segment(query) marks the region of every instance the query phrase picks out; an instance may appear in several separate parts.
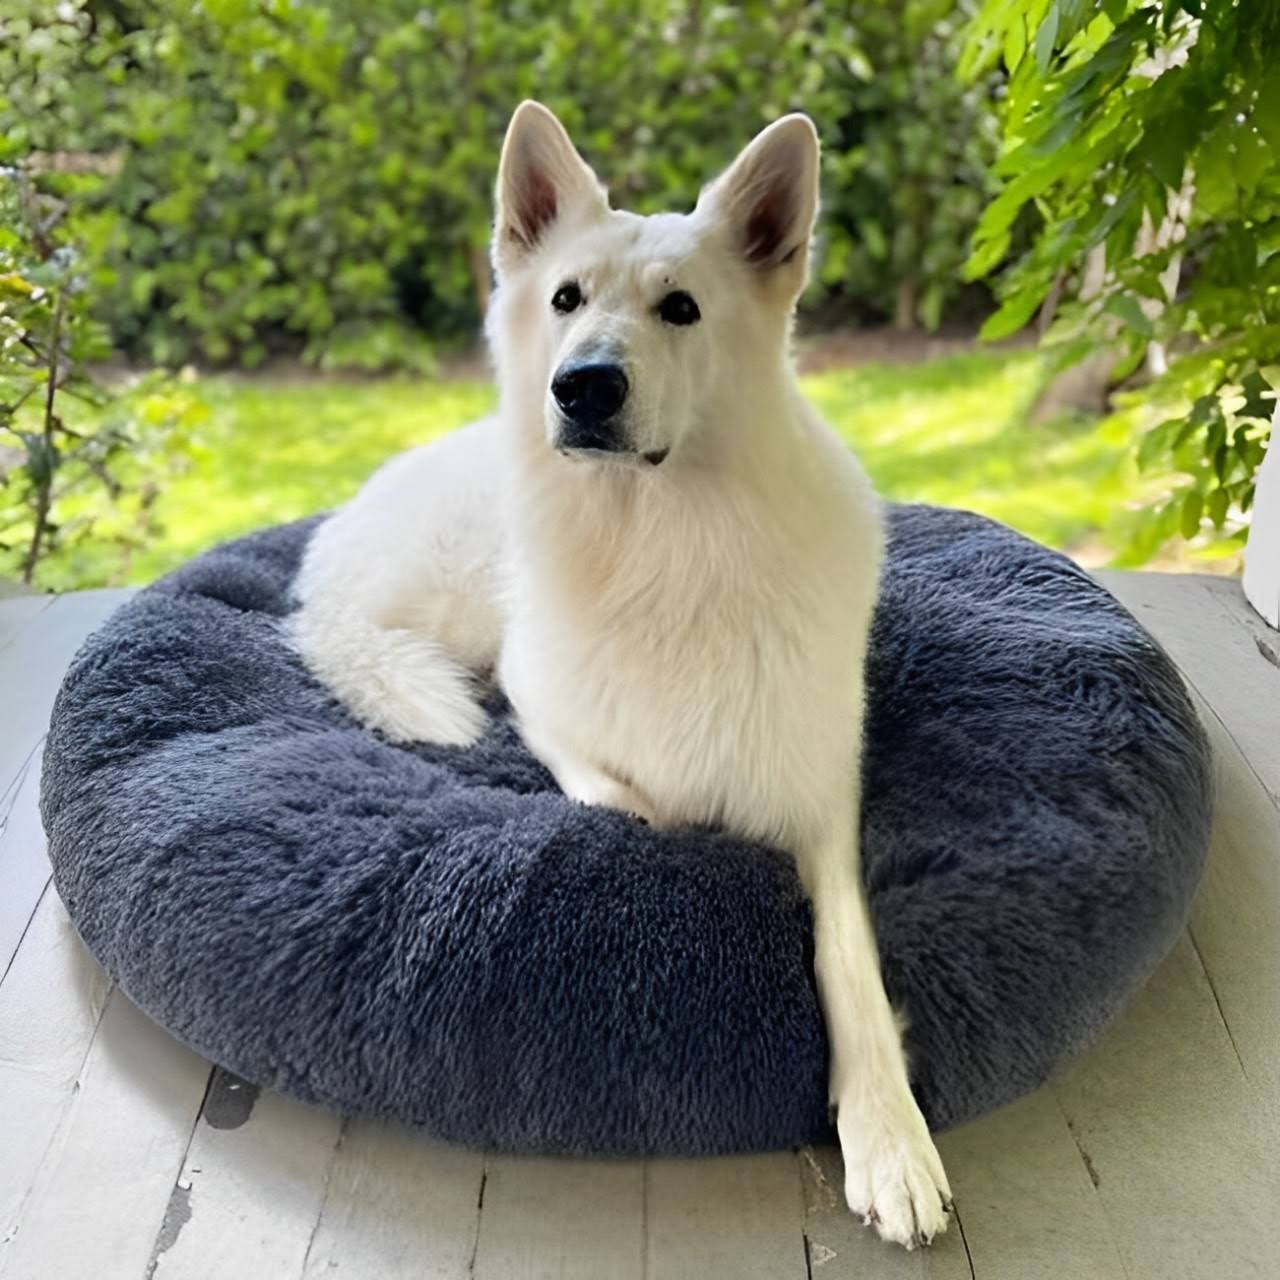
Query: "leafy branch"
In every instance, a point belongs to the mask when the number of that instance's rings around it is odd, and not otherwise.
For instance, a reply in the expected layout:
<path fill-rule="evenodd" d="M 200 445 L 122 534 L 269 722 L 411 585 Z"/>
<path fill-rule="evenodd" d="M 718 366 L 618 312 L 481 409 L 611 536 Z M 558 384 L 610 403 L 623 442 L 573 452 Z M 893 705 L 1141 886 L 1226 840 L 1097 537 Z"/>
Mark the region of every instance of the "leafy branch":
<path fill-rule="evenodd" d="M 1137 463 L 1149 472 L 1180 477 L 1154 496 L 1127 557 L 1136 562 L 1176 534 L 1237 546 L 1246 538 L 1256 473 L 1269 443 L 1280 358 L 1280 0 L 1231 0 L 1214 6 L 1190 0 L 984 0 L 961 60 L 961 74 L 976 78 L 1002 62 L 1010 81 L 1002 121 L 1001 190 L 979 219 L 965 271 L 972 280 L 992 276 L 1006 258 L 1016 229 L 1029 232 L 1029 247 L 998 280 L 1001 305 L 983 328 L 986 338 L 1004 337 L 1052 310 L 1043 341 L 1063 367 L 1105 348 L 1117 413 L 1138 436 Z"/>
<path fill-rule="evenodd" d="M 15 572 L 28 585 L 35 583 L 47 559 L 91 534 L 132 545 L 155 531 L 152 507 L 156 479 L 182 463 L 192 426 L 202 417 L 202 406 L 190 395 L 154 377 L 120 397 L 99 386 L 86 371 L 86 363 L 107 354 L 107 345 L 89 310 L 93 271 L 80 245 L 68 202 L 38 185 L 22 162 L 0 168 L 0 438 L 14 441 L 14 447 L 0 446 L 0 573 Z M 76 404 L 92 407 L 94 416 L 76 421 Z"/>

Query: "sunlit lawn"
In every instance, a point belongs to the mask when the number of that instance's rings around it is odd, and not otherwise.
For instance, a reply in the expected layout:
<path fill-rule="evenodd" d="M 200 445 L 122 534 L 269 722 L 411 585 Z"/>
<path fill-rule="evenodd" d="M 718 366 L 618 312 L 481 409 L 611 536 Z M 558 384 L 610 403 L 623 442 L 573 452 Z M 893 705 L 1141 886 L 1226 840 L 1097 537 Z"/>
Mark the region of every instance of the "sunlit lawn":
<path fill-rule="evenodd" d="M 867 365 L 825 373 L 805 380 L 809 396 L 857 452 L 882 493 L 892 499 L 962 507 L 992 516 L 1054 547 L 1072 552 L 1091 562 L 1108 559 L 1107 544 L 1138 494 L 1139 481 L 1124 431 L 1100 432 L 1092 421 L 1067 415 L 1037 426 L 1029 418 L 1043 380 L 1043 365 L 1034 353 L 1003 354 L 985 352 L 948 357 L 911 365 Z"/>
<path fill-rule="evenodd" d="M 1071 550 L 1093 564 L 1107 560 L 1116 522 L 1138 493 L 1138 481 L 1124 436 L 1107 438 L 1086 421 L 1062 419 L 1048 425 L 1029 425 L 1028 415 L 1041 381 L 1041 364 L 1033 353 L 980 352 L 944 357 L 920 364 L 869 364 L 806 377 L 805 389 L 860 455 L 883 493 L 892 498 L 962 506 L 987 513 L 1053 546 Z M 161 539 L 123 562 L 111 548 L 87 546 L 48 568 L 46 584 L 62 587 L 150 579 L 200 550 L 234 534 L 332 507 L 347 498 L 385 457 L 485 414 L 495 402 L 492 388 L 483 382 L 394 380 L 344 383 L 296 380 L 281 383 L 211 377 L 195 387 L 212 411 L 200 431 L 201 448 L 187 472 L 167 485 L 156 510 L 164 529 Z"/>

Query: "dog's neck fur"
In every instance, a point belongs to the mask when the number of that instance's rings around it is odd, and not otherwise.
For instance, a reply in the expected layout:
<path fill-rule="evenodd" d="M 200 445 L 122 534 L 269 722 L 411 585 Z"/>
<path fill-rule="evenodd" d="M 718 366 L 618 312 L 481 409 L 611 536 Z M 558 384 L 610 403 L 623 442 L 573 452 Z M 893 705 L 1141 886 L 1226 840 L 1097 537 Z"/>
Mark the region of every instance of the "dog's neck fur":
<path fill-rule="evenodd" d="M 805 498 L 826 483 L 821 452 L 814 444 L 816 415 L 802 395 L 789 360 L 780 357 L 768 368 L 752 368 L 723 399 L 724 413 L 718 421 L 701 423 L 661 466 L 607 461 L 578 462 L 559 455 L 547 440 L 540 410 L 509 404 L 503 415 L 513 430 L 508 493 L 509 544 L 515 568 L 572 613 L 606 614 L 619 625 L 641 613 L 687 612 L 698 592 L 725 596 L 759 595 L 762 585 L 787 574 L 786 559 L 804 554 L 814 504 Z"/>

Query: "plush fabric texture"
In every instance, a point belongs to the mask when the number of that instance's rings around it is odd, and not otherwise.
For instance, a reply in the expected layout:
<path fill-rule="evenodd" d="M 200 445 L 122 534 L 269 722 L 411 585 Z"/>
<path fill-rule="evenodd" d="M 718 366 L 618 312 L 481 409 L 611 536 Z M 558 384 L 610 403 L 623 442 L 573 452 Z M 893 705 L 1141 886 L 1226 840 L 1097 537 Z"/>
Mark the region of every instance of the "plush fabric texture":
<path fill-rule="evenodd" d="M 313 523 L 297 523 L 219 547 L 136 596 L 88 641 L 71 668 L 55 707 L 44 763 L 43 811 L 58 890 L 88 947 L 134 1002 L 196 1050 L 251 1081 L 349 1113 L 396 1117 L 448 1139 L 512 1151 L 711 1153 L 783 1147 L 828 1136 L 824 1035 L 811 968 L 811 915 L 788 857 L 714 832 L 658 833 L 620 814 L 571 804 L 521 745 L 496 696 L 489 735 L 470 750 L 390 747 L 353 723 L 306 673 L 281 638 L 292 578 Z M 906 1012 L 915 1089 L 935 1129 L 969 1120 L 1032 1089 L 1114 1015 L 1169 949 L 1184 921 L 1209 842 L 1210 776 L 1207 744 L 1172 663 L 1106 591 L 1067 560 L 982 517 L 946 510 L 902 506 L 891 511 L 891 545 L 871 653 L 863 860 L 888 990 Z"/>

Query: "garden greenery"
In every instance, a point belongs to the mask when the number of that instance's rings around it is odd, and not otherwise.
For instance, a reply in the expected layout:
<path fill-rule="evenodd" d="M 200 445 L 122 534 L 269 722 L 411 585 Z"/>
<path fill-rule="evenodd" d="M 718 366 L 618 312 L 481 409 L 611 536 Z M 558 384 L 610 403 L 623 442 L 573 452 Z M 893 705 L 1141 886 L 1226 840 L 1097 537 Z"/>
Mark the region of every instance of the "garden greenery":
<path fill-rule="evenodd" d="M 1000 279 L 1001 305 L 983 327 L 986 337 L 1006 337 L 1059 302 L 1045 341 L 1064 364 L 1109 345 L 1115 350 L 1114 381 L 1140 374 L 1137 389 L 1118 397 L 1134 420 L 1148 425 L 1137 450 L 1140 465 L 1178 472 L 1183 479 L 1144 522 L 1130 558 L 1138 563 L 1178 531 L 1187 539 L 1210 527 L 1244 540 L 1256 473 L 1270 435 L 1280 374 L 1280 0 L 985 0 L 965 47 L 961 74 L 976 81 L 1002 63 L 1009 78 L 1002 122 L 1005 149 L 996 169 L 1004 185 L 977 225 L 966 273 L 974 280 L 989 275 L 1005 261 L 1015 229 L 1031 227 L 1029 245 Z"/>
<path fill-rule="evenodd" d="M 153 505 L 164 479 L 181 465 L 204 409 L 197 399 L 161 374 L 139 380 L 124 395 L 111 394 L 85 372 L 86 362 L 100 361 L 112 352 L 107 334 L 89 312 L 95 273 L 84 250 L 103 229 L 102 219 L 77 226 L 67 203 L 40 192 L 32 172 L 17 164 L 0 165 L 0 579 L 14 577 L 29 585 L 54 551 L 72 553 L 88 539 L 118 547 L 124 560 L 156 532 Z"/>
<path fill-rule="evenodd" d="M 989 312 L 983 334 L 1007 338 L 1037 320 L 1058 366 L 1108 350 L 1118 429 L 1135 432 L 1137 460 L 1155 474 L 1179 475 L 1140 524 L 1128 558 L 1139 563 L 1175 534 L 1243 540 L 1280 377 L 1280 0 L 780 0 L 709 6 L 697 0 L 478 0 L 466 4 L 387 0 L 5 0 L 0 20 L 0 571 L 33 577 L 42 554 L 85 535 L 136 543 L 152 528 L 149 497 L 174 461 L 197 446 L 198 405 L 178 384 L 153 382 L 111 401 L 84 366 L 115 351 L 147 365 L 255 365 L 273 355 L 299 356 L 325 369 L 430 371 L 438 343 L 471 339 L 488 299 L 487 242 L 498 145 L 514 102 L 536 95 L 557 110 L 620 204 L 643 212 L 692 206 L 700 187 L 760 125 L 790 109 L 807 109 L 822 129 L 824 213 L 817 273 L 804 305 L 814 319 L 933 326 Z"/>
<path fill-rule="evenodd" d="M 997 143 L 991 75 L 962 87 L 954 76 L 960 32 L 973 0 L 858 0 L 848 6 L 805 0 L 709 5 L 697 0 L 550 0 L 429 4 L 416 0 L 60 0 L 8 0 L 0 24 L 0 128 L 12 146 L 40 153 L 86 153 L 112 168 L 92 206 L 116 217 L 104 260 L 113 275 L 96 308 L 120 347 L 145 360 L 256 363 L 272 353 L 301 353 L 322 366 L 428 367 L 428 341 L 472 337 L 485 302 L 492 186 L 501 136 L 514 104 L 535 95 L 557 110 L 620 204 L 641 211 L 692 206 L 701 185 L 763 124 L 792 108 L 809 110 L 825 134 L 825 260 L 810 300 L 850 317 L 935 325 L 975 302 L 956 272 L 985 198 Z"/>

